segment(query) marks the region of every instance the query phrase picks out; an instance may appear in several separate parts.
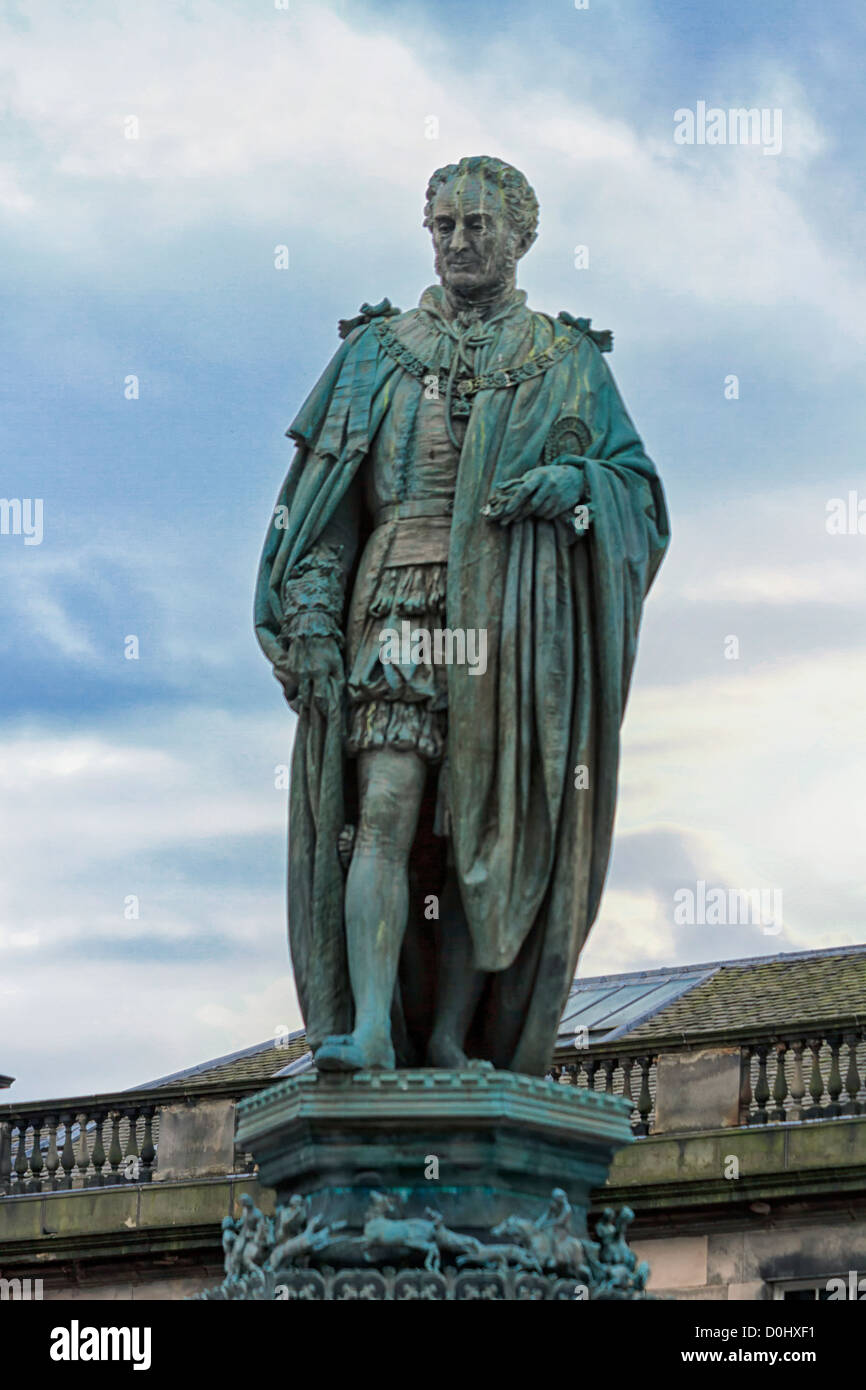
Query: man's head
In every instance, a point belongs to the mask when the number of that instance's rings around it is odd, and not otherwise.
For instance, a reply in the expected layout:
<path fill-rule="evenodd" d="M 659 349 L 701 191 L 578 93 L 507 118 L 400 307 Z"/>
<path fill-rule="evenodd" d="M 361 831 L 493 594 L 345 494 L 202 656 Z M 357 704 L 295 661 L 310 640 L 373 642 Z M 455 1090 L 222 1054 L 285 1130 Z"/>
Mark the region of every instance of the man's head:
<path fill-rule="evenodd" d="M 431 231 L 435 253 L 435 269 L 444 287 L 460 298 L 483 301 L 514 285 L 516 262 L 528 251 L 537 236 L 538 202 L 526 178 L 517 169 L 491 156 L 468 157 L 434 172 L 428 185 L 424 223 Z"/>

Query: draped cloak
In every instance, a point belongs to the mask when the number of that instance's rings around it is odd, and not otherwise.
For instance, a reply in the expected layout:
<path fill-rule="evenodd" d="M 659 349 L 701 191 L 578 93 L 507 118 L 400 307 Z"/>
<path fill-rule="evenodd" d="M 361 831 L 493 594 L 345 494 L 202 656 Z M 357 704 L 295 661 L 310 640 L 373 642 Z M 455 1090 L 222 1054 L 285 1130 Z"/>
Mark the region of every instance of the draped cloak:
<path fill-rule="evenodd" d="M 620 731 L 635 657 L 642 604 L 669 542 L 668 518 L 662 487 L 592 335 L 527 308 L 518 293 L 508 310 L 482 332 L 478 372 L 515 367 L 569 337 L 572 345 L 545 370 L 511 386 L 479 390 L 473 399 L 460 458 L 448 559 L 447 624 L 450 629 L 487 629 L 487 670 L 478 677 L 467 664 L 448 666 L 449 803 L 453 860 L 478 970 L 491 973 L 473 1033 L 475 1052 L 508 1069 L 542 1076 L 549 1065 L 559 1021 L 581 948 L 596 916 L 610 853 L 617 785 Z M 394 381 L 406 369 L 383 345 L 372 319 L 349 333 L 289 429 L 298 450 L 279 496 L 261 561 L 255 601 L 256 634 L 270 660 L 280 660 L 283 583 L 337 515 L 391 405 Z M 343 911 L 344 881 L 336 846 L 343 823 L 345 778 L 355 775 L 343 751 L 341 691 L 332 683 L 326 712 L 314 708 L 298 716 L 290 792 L 289 917 L 293 965 L 310 1045 L 353 1027 Z M 590 437 L 581 456 L 591 523 L 582 536 L 568 522 L 531 518 L 502 527 L 482 514 L 493 490 L 543 463 L 545 445 L 557 420 L 578 416 Z M 389 331 L 421 362 L 448 367 L 455 344 L 437 288 L 426 291 L 419 308 L 386 320 Z M 408 933 L 430 930 L 430 922 L 409 922 Z M 403 431 L 411 448 L 411 420 Z"/>

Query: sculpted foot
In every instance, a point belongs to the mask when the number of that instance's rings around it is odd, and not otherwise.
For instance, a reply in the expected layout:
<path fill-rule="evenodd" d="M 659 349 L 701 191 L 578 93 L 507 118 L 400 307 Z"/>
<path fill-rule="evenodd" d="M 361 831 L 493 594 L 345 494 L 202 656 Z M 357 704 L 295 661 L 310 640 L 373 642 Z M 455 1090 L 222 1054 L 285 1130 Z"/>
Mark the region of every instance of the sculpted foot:
<path fill-rule="evenodd" d="M 426 1061 L 428 1066 L 435 1068 L 455 1070 L 464 1070 L 468 1065 L 468 1057 L 452 1035 L 434 1033 L 431 1037 L 428 1047 Z"/>
<path fill-rule="evenodd" d="M 334 1035 L 325 1039 L 315 1055 L 315 1063 L 318 1070 L 348 1072 L 359 1070 L 394 1070 L 396 1062 L 393 1046 L 387 1038 L 372 1038 L 360 1033 L 348 1035 Z"/>

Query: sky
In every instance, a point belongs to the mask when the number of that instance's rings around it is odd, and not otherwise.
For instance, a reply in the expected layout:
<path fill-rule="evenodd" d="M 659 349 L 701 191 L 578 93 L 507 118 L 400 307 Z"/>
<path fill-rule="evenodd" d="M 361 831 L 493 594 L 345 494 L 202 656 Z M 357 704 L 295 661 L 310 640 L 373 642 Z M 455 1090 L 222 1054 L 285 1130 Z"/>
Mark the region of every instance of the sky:
<path fill-rule="evenodd" d="M 259 550 L 291 451 L 283 432 L 337 345 L 336 321 L 385 296 L 408 309 L 435 277 L 421 210 L 430 172 L 467 154 L 497 154 L 526 172 L 542 205 L 539 239 L 519 269 L 532 308 L 585 316 L 616 334 L 611 368 L 668 493 L 674 541 L 647 604 L 626 724 L 615 845 L 602 909 L 579 968 L 590 975 L 864 942 L 866 547 L 862 366 L 866 324 L 862 66 L 866 17 L 857 4 L 735 0 L 721 8 L 634 0 L 544 2 L 187 0 L 45 3 L 0 3 L 0 498 L 41 502 L 42 530 L 0 532 L 0 1066 L 20 1099 L 120 1090 L 300 1026 L 285 937 L 286 796 L 279 770 L 289 762 L 294 723 L 253 637 L 250 606 Z M 676 921 L 677 894 L 699 885 L 782 893 L 781 922 L 728 925 Z M 701 110 L 755 108 L 780 122 L 781 145 L 676 142 L 677 121 Z M 837 499 L 855 524 L 827 529 Z"/>

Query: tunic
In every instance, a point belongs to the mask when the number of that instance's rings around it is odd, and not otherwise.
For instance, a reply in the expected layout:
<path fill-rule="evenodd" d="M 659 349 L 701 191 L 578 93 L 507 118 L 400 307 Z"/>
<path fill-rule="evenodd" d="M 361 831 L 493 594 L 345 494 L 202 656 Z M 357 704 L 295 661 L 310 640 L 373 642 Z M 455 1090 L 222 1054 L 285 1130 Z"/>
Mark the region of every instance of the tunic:
<path fill-rule="evenodd" d="M 448 434 L 444 398 L 424 399 L 417 416 L 413 446 L 400 457 L 400 432 L 391 422 L 402 418 L 400 400 L 385 418 L 363 470 L 364 497 L 375 526 L 360 560 L 349 614 L 347 654 L 348 727 L 345 750 L 351 755 L 385 746 L 404 751 L 411 750 L 432 764 L 444 758 L 447 730 L 447 668 L 440 662 L 382 661 L 382 635 L 387 629 L 403 634 L 403 622 L 409 620 L 412 631 L 425 630 L 431 634 L 446 627 L 447 565 L 449 537 L 460 454 Z M 405 377 L 396 386 L 395 394 L 417 394 L 417 383 Z M 455 421 L 458 443 L 464 423 Z"/>

